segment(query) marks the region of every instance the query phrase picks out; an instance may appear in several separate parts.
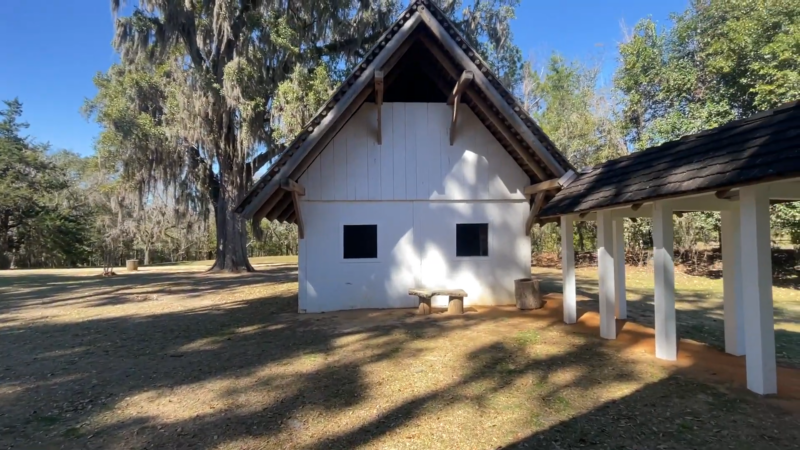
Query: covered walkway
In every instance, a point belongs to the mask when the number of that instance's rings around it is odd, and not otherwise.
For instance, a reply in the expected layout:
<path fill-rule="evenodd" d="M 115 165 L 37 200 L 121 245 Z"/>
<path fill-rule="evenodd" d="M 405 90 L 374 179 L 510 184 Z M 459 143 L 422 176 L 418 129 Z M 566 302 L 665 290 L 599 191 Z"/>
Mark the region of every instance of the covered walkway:
<path fill-rule="evenodd" d="M 568 325 L 577 321 L 573 237 L 574 221 L 597 221 L 600 306 L 600 336 L 615 340 L 618 336 L 616 319 L 626 319 L 624 243 L 623 219 L 647 217 L 653 219 L 653 261 L 655 276 L 655 354 L 658 359 L 678 360 L 678 338 L 676 330 L 673 235 L 673 215 L 694 211 L 717 211 L 721 212 L 724 294 L 725 347 L 730 355 L 746 355 L 747 388 L 759 394 L 778 393 L 778 372 L 776 364 L 772 290 L 770 207 L 773 203 L 800 200 L 800 101 L 773 110 L 604 163 L 575 175 L 567 174 L 558 183 L 529 189 L 541 205 L 546 197 L 543 192 L 559 191 L 537 214 L 537 222 L 558 221 L 561 229 L 563 280 L 563 319 Z"/>

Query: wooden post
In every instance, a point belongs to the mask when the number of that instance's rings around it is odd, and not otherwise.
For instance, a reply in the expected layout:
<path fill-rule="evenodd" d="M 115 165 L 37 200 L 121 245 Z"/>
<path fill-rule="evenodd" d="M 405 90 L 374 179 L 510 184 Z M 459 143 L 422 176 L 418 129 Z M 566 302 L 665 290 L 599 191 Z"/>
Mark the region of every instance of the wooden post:
<path fill-rule="evenodd" d="M 545 192 L 539 192 L 535 198 L 525 225 L 525 232 L 526 236 L 530 236 L 531 230 L 534 224 L 536 219 L 544 204 Z"/>
<path fill-rule="evenodd" d="M 576 295 L 576 289 L 573 232 L 573 216 L 561 216 L 561 235 L 562 268 L 563 286 L 562 298 L 564 323 L 573 324 L 577 321 Z"/>
<path fill-rule="evenodd" d="M 655 286 L 655 323 L 656 345 L 656 358 L 668 360 L 677 360 L 677 343 L 675 297 L 673 235 L 674 231 L 671 206 L 664 202 L 654 202 L 653 207 L 653 227 Z"/>
<path fill-rule="evenodd" d="M 616 339 L 616 328 L 614 298 L 615 293 L 614 288 L 614 263 L 613 240 L 613 222 L 611 211 L 597 211 L 597 255 L 599 270 L 599 284 L 600 333 L 601 337 L 607 339 Z"/>
<path fill-rule="evenodd" d="M 743 291 L 747 385 L 749 389 L 761 395 L 777 393 L 777 377 L 773 310 L 769 199 L 767 186 L 761 185 L 742 187 L 739 192 L 740 196 L 741 274 Z"/>
<path fill-rule="evenodd" d="M 448 100 L 448 104 L 453 105 L 453 109 L 449 136 L 450 146 L 454 145 L 455 135 L 455 129 L 458 117 L 459 107 L 461 96 L 468 86 L 472 81 L 474 77 L 473 73 L 469 71 L 464 71 L 461 76 Z"/>
<path fill-rule="evenodd" d="M 463 314 L 464 312 L 463 297 L 455 297 L 457 296 L 449 296 L 448 309 L 448 314 Z"/>
<path fill-rule="evenodd" d="M 731 210 L 727 211 L 721 211 L 721 239 L 723 270 L 724 322 L 725 349 L 727 353 L 738 356 L 745 354 L 744 309 L 742 290 L 741 257 L 740 247 L 741 243 L 739 210 L 738 205 Z"/>
<path fill-rule="evenodd" d="M 418 312 L 419 315 L 430 315 L 432 311 L 431 304 L 431 297 L 418 296 L 419 301 Z"/>
<path fill-rule="evenodd" d="M 624 226 L 624 218 L 618 218 L 613 220 L 613 234 L 614 242 L 613 246 L 614 254 L 614 282 L 616 319 L 627 319 L 626 286 L 625 255 Z"/>
<path fill-rule="evenodd" d="M 384 75 L 383 71 L 377 70 L 374 72 L 375 94 L 377 110 L 377 144 L 382 146 L 382 107 L 384 91 Z"/>

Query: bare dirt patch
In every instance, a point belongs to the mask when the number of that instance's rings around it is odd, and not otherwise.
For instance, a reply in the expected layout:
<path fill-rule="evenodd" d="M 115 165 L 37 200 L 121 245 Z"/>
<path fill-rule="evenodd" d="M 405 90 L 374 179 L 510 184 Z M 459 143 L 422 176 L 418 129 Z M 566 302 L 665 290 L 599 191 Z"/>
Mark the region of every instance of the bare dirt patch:
<path fill-rule="evenodd" d="M 800 436 L 797 418 L 740 389 L 702 382 L 683 375 L 679 368 L 656 363 L 649 356 L 625 351 L 591 334 L 576 333 L 552 318 L 551 311 L 520 313 L 510 308 L 482 310 L 459 316 L 416 316 L 409 310 L 347 312 L 315 315 L 296 315 L 296 267 L 287 264 L 240 275 L 206 274 L 189 270 L 178 272 L 169 268 L 105 278 L 70 271 L 17 273 L 0 278 L 0 448 L 178 448 L 225 449 L 297 448 L 304 449 L 353 448 L 485 449 L 508 448 L 795 448 Z"/>

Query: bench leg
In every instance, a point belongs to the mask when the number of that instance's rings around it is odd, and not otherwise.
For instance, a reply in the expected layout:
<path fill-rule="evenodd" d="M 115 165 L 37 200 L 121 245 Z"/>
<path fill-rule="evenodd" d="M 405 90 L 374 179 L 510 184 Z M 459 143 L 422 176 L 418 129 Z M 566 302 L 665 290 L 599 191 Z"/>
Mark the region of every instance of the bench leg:
<path fill-rule="evenodd" d="M 448 306 L 448 314 L 464 314 L 463 301 L 463 297 L 458 297 L 450 296 Z"/>
<path fill-rule="evenodd" d="M 418 297 L 419 301 L 418 312 L 419 315 L 427 315 L 431 314 L 431 298 L 422 297 Z"/>

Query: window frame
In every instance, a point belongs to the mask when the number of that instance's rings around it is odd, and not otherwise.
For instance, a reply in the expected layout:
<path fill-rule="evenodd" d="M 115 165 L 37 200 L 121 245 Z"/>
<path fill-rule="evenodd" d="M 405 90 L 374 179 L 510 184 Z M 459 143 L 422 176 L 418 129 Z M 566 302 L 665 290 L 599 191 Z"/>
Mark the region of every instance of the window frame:
<path fill-rule="evenodd" d="M 380 228 L 380 224 L 375 222 L 340 222 L 339 227 L 339 238 L 338 242 L 339 252 L 339 258 L 341 262 L 346 263 L 364 264 L 365 263 L 377 263 L 381 262 Z M 376 226 L 376 258 L 344 258 L 344 232 L 345 226 Z"/>
<path fill-rule="evenodd" d="M 487 221 L 485 222 L 459 222 L 455 223 L 454 241 L 453 258 L 457 260 L 466 260 L 487 259 L 491 258 L 493 245 L 492 244 L 492 239 L 491 224 Z M 487 241 L 486 245 L 487 255 L 467 256 L 458 256 L 458 225 L 486 225 L 487 233 Z"/>

